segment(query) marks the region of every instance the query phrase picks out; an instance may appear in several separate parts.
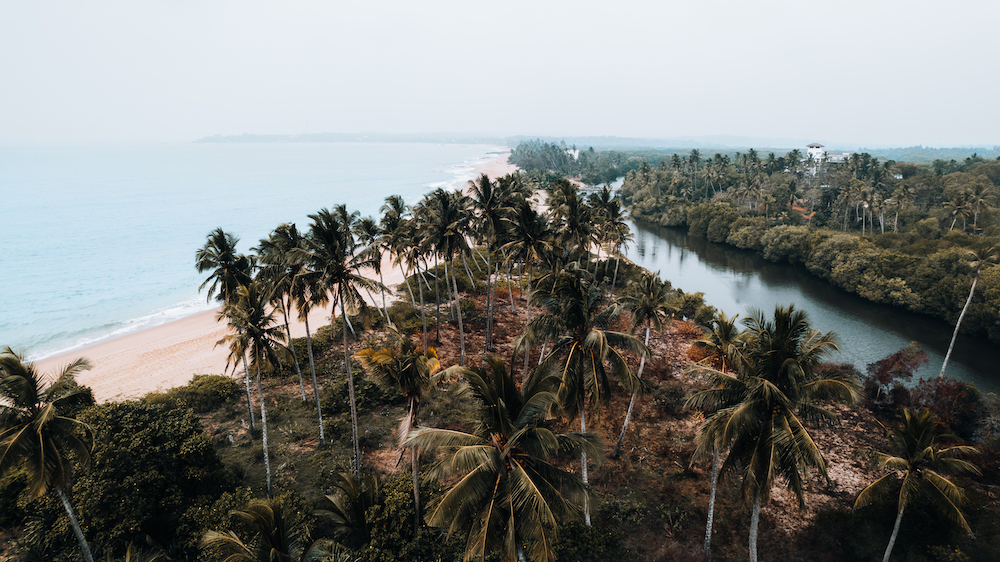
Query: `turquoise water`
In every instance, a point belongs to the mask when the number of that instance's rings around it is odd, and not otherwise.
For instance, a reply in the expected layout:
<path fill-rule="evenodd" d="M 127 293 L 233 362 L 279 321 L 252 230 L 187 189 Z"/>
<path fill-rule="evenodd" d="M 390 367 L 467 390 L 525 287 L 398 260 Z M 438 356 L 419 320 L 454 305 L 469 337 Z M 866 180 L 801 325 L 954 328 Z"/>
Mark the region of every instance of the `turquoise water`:
<path fill-rule="evenodd" d="M 496 158 L 502 147 L 482 145 L 396 143 L 289 143 L 285 144 L 176 144 L 59 146 L 0 146 L 0 321 L 0 345 L 25 351 L 31 359 L 42 359 L 213 308 L 197 290 L 203 278 L 194 269 L 194 255 L 217 226 L 240 237 L 239 250 L 246 252 L 282 222 L 296 222 L 304 231 L 310 213 L 342 203 L 362 214 L 376 216 L 387 195 L 400 194 L 411 204 L 435 187 L 456 188 L 472 177 L 473 166 Z"/>

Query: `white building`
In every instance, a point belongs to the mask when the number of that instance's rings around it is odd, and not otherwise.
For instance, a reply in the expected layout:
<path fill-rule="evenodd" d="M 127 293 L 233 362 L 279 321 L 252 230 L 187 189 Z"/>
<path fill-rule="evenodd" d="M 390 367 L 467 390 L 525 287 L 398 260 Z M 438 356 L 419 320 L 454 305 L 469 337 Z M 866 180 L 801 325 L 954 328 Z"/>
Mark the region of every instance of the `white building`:
<path fill-rule="evenodd" d="M 828 163 L 833 163 L 838 164 L 846 162 L 850 155 L 850 153 L 843 153 L 833 154 L 827 153 L 824 149 L 824 145 L 817 143 L 812 143 L 807 146 L 807 158 L 814 161 L 819 162 L 824 160 Z"/>

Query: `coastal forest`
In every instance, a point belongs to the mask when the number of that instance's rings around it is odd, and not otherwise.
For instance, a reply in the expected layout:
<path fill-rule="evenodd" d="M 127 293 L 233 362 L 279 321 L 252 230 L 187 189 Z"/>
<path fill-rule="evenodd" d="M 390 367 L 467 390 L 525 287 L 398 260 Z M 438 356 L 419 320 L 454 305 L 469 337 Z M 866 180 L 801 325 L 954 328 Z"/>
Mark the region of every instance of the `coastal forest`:
<path fill-rule="evenodd" d="M 629 217 L 688 231 L 800 266 L 866 298 L 938 316 L 965 330 L 998 339 L 1000 214 L 994 209 L 1000 163 L 979 158 L 922 166 L 855 154 L 843 163 L 804 160 L 802 154 L 654 155 L 524 143 L 510 157 L 524 173 L 471 181 L 464 191 L 435 190 L 411 207 L 398 196 L 386 198 L 381 217 L 363 217 L 342 205 L 317 210 L 305 225 L 283 224 L 250 246 L 218 228 L 192 253 L 206 299 L 218 301 L 228 372 L 198 375 L 188 385 L 127 402 L 97 403 L 76 377 L 91 366 L 84 357 L 55 373 L 40 373 L 20 349 L 0 352 L 0 557 L 12 560 L 388 561 L 819 560 L 1000 560 L 1000 511 L 998 505 L 1000 399 L 947 376 L 913 380 L 927 355 L 914 345 L 872 360 L 864 372 L 837 361 L 838 337 L 818 330 L 792 302 L 739 319 L 624 259 Z M 289 339 L 289 321 L 329 310 L 329 325 L 306 326 L 306 338 Z M 579 187 L 625 178 L 620 190 Z M 383 281 L 390 266 L 404 279 L 394 288 Z"/>

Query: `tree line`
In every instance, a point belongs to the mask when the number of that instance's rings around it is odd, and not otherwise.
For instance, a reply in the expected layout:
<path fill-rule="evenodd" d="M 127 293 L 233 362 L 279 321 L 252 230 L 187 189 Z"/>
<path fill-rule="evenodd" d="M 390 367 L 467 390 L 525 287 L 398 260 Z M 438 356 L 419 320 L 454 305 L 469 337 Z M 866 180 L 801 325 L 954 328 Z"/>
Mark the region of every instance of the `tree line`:
<path fill-rule="evenodd" d="M 1000 308 L 997 269 L 973 264 L 994 264 L 992 248 L 1000 247 L 1000 225 L 994 206 L 1000 182 L 1000 162 L 969 158 L 966 171 L 940 175 L 929 167 L 879 160 L 864 154 L 853 154 L 843 165 L 803 160 L 791 153 L 792 166 L 771 154 L 763 160 L 750 151 L 733 162 L 718 154 L 702 170 L 714 167 L 721 173 L 703 171 L 703 186 L 692 173 L 698 159 L 690 158 L 686 166 L 641 166 L 627 175 L 620 195 L 634 218 L 664 226 L 685 227 L 691 234 L 756 252 L 767 259 L 802 266 L 835 285 L 874 302 L 887 303 L 954 322 L 970 302 L 961 330 L 1000 341 Z M 968 299 L 974 280 L 979 280 L 978 298 Z"/>
<path fill-rule="evenodd" d="M 71 526 L 85 558 L 92 540 L 114 555 L 145 539 L 175 557 L 214 560 L 458 558 L 487 560 L 626 559 L 631 555 L 611 540 L 582 552 L 573 543 L 604 541 L 592 518 L 598 498 L 587 476 L 610 448 L 591 427 L 617 391 L 631 398 L 612 457 L 618 456 L 635 402 L 647 384 L 642 369 L 665 358 L 652 355 L 648 338 L 675 319 L 704 324 L 705 361 L 687 372 L 704 382 L 682 404 L 704 412 L 694 457 L 713 456 L 712 501 L 718 475 L 735 482 L 750 511 L 749 557 L 756 559 L 759 515 L 774 486 L 784 484 L 800 499 L 813 474 L 826 477 L 828 465 L 811 434 L 815 427 L 838 425 L 835 402 L 857 403 L 863 398 L 861 377 L 823 363 L 836 348 L 836 336 L 813 330 L 803 312 L 779 306 L 772 317 L 755 313 L 741 333 L 729 318 L 656 276 L 620 260 L 620 247 L 630 238 L 620 203 L 607 188 L 584 199 L 568 181 L 557 181 L 541 210 L 517 175 L 472 181 L 466 193 L 435 190 L 411 209 L 398 197 L 387 198 L 381 220 L 364 219 L 340 205 L 311 215 L 308 230 L 282 224 L 248 255 L 237 251 L 238 238 L 217 228 L 195 256 L 209 297 L 220 301 L 230 368 L 242 378 L 198 378 L 190 386 L 136 402 L 96 405 L 74 378 L 87 362 L 73 363 L 50 382 L 12 349 L 0 361 L 0 442 L 7 483 L 0 497 L 18 513 L 40 515 L 24 530 L 33 555 L 73 560 L 60 531 Z M 316 456 L 342 459 L 318 468 L 326 497 L 314 504 L 272 482 L 269 424 L 316 440 Z M 214 407 L 227 402 L 234 418 L 245 420 L 265 472 L 251 490 L 221 463 L 191 408 Z M 410 478 L 382 478 L 363 465 L 361 419 L 390 403 L 404 411 L 394 441 L 397 450 L 410 452 Z M 516 308 L 515 292 L 528 302 L 525 327 L 502 348 L 494 317 L 499 307 Z M 313 307 L 329 307 L 332 326 L 295 342 L 288 337 L 288 314 L 305 318 Z M 388 287 L 373 278 L 383 263 L 381 252 L 404 271 L 400 302 L 379 306 Z M 421 404 L 435 400 L 462 414 L 431 426 Z M 278 398 L 265 391 L 268 377 L 293 380 L 293 396 Z M 444 368 L 434 347 L 459 338 L 456 364 Z M 474 313 L 483 354 L 473 357 L 466 349 Z M 283 422 L 293 409 L 315 417 L 307 430 Z M 972 471 L 973 465 L 945 464 L 940 473 Z M 945 449 L 936 458 L 971 455 L 971 449 Z M 467 298 L 481 294 L 486 308 L 480 316 Z M 48 499 L 50 489 L 58 492 L 66 519 Z M 709 507 L 705 551 L 709 557 L 713 511 Z M 232 516 L 251 532 L 231 532 Z M 959 494 L 945 491 L 961 517 Z M 434 306 L 425 305 L 423 290 L 435 292 Z M 858 503 L 877 499 L 880 483 Z M 84 524 L 74 524 L 74 499 Z M 332 421 L 340 428 L 329 436 L 324 427 Z M 343 412 L 331 421 L 331 402 Z M 355 361 L 365 375 L 354 377 Z"/>

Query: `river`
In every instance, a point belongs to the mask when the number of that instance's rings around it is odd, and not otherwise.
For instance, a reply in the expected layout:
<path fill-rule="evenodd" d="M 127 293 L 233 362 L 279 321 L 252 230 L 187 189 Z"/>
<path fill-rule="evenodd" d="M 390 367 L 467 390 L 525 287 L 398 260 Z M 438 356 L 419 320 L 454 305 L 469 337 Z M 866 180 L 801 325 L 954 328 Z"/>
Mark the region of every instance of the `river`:
<path fill-rule="evenodd" d="M 707 303 L 731 316 L 738 313 L 742 320 L 752 308 L 761 310 L 770 318 L 776 305 L 792 305 L 806 312 L 814 328 L 837 333 L 841 352 L 831 357 L 831 361 L 852 363 L 863 373 L 867 364 L 883 358 L 915 341 L 928 353 L 929 362 L 917 372 L 917 377 L 929 378 L 937 375 L 940 370 L 954 327 L 940 320 L 864 300 L 858 296 L 833 287 L 801 267 L 767 261 L 752 252 L 710 242 L 701 237 L 689 236 L 683 230 L 660 227 L 641 223 L 631 223 L 634 239 L 626 257 L 687 292 L 703 292 Z M 996 373 L 1000 360 L 1000 348 L 986 339 L 959 334 L 945 376 L 974 383 L 983 392 L 1000 392 L 1000 376 Z"/>

